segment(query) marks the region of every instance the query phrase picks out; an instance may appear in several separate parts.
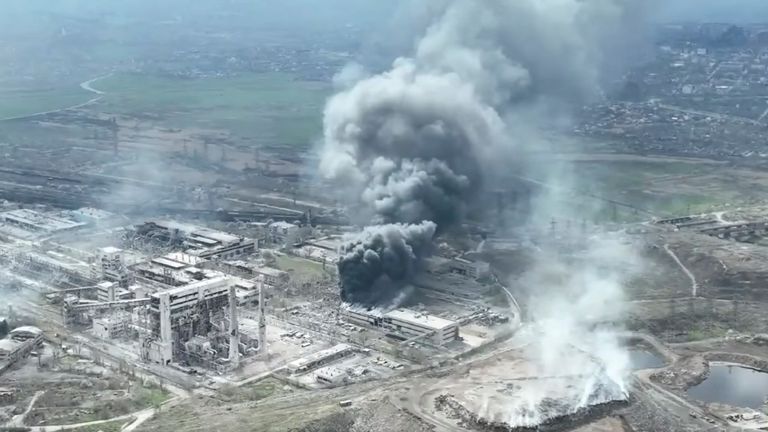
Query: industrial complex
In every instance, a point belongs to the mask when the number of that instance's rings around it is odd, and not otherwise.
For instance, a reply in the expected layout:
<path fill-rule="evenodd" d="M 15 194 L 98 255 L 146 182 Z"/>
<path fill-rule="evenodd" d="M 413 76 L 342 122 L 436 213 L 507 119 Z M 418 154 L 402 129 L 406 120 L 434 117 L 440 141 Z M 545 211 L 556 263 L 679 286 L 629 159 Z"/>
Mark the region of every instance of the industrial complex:
<path fill-rule="evenodd" d="M 727 432 L 768 429 L 768 164 L 768 24 L 693 23 L 694 18 L 651 24 L 642 20 L 660 6 L 641 1 L 447 0 L 428 5 L 347 0 L 264 2 L 241 0 L 58 2 L 9 0 L 13 7 L 0 6 L 0 323 L 0 432 L 149 432 L 219 430 L 238 432 Z"/>

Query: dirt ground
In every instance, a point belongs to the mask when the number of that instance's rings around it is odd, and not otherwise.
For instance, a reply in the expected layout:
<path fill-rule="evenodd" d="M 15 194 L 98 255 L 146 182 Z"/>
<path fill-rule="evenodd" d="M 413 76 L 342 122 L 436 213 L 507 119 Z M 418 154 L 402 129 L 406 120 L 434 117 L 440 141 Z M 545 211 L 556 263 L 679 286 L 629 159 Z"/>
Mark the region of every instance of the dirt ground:
<path fill-rule="evenodd" d="M 0 387 L 16 388 L 21 390 L 14 405 L 17 412 L 26 409 L 36 393 L 38 398 L 25 419 L 25 424 L 34 426 L 53 425 L 62 425 L 109 419 L 158 405 L 169 398 L 169 394 L 164 390 L 149 384 L 145 385 L 139 381 L 128 376 L 118 376 L 91 362 L 75 357 L 65 356 L 50 363 L 46 360 L 43 368 L 38 368 L 38 363 L 30 359 L 21 366 L 0 376 Z"/>

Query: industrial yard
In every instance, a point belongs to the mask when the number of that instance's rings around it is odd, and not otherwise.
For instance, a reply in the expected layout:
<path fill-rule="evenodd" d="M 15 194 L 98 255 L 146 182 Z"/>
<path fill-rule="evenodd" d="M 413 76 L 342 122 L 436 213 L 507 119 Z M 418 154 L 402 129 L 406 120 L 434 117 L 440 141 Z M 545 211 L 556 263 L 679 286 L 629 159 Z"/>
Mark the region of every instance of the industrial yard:
<path fill-rule="evenodd" d="M 171 7 L 171 0 L 154 12 L 128 6 L 91 10 L 45 5 L 45 23 L 36 24 L 20 2 L 0 29 L 0 39 L 16 49 L 0 49 L 0 396 L 0 432 L 80 431 L 84 432 L 225 431 L 314 432 L 467 431 L 684 432 L 768 430 L 768 192 L 764 149 L 768 24 L 656 23 L 648 30 L 623 15 L 638 11 L 630 0 L 617 15 L 577 1 L 557 14 L 504 2 L 470 4 L 452 0 L 433 10 L 347 4 L 321 25 L 321 16 L 303 17 L 301 23 L 271 22 L 254 11 L 269 7 L 236 0 L 212 7 L 206 2 Z M 618 59 L 617 47 L 643 57 L 610 81 L 596 80 L 605 58 Z M 393 16 L 399 29 L 417 42 L 414 50 L 364 35 L 393 33 L 381 17 Z M 655 36 L 639 45 L 611 33 L 617 29 Z"/>

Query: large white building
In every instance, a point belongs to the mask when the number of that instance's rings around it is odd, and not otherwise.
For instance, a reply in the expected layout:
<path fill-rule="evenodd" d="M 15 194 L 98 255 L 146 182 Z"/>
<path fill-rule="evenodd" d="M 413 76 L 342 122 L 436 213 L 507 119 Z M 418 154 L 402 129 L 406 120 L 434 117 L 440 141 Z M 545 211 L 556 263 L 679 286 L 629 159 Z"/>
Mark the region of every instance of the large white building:
<path fill-rule="evenodd" d="M 446 344 L 459 339 L 459 326 L 456 322 L 431 315 L 421 313 L 408 309 L 396 309 L 382 314 L 378 312 L 361 309 L 347 308 L 343 312 L 347 320 L 354 324 L 368 326 L 385 330 L 389 335 L 404 340 L 415 338 L 423 338 L 438 346 Z"/>

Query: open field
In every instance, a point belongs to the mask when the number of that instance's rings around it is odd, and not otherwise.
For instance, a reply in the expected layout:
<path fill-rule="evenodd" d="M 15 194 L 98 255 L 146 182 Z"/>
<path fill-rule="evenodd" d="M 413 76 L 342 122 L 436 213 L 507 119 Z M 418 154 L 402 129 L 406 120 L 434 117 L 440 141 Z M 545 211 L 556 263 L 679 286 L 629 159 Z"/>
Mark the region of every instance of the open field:
<path fill-rule="evenodd" d="M 62 87 L 38 88 L 0 88 L 0 120 L 10 118 L 21 117 L 41 112 L 50 111 L 84 103 L 93 98 L 94 94 L 82 89 L 76 85 Z"/>
<path fill-rule="evenodd" d="M 158 117 L 166 126 L 179 128 L 190 127 L 217 129 L 225 129 L 236 135 L 255 140 L 259 144 L 305 146 L 320 135 L 322 108 L 330 90 L 327 84 L 315 82 L 297 81 L 292 75 L 277 73 L 262 74 L 248 74 L 236 77 L 224 78 L 182 79 L 132 74 L 118 74 L 99 81 L 93 86 L 107 94 L 97 109 L 116 114 Z"/>
<path fill-rule="evenodd" d="M 632 205 L 661 217 L 710 212 L 765 201 L 768 197 L 765 191 L 768 184 L 768 175 L 761 171 L 743 168 L 706 160 L 692 161 L 662 158 L 635 160 L 618 155 L 616 159 L 602 158 L 597 155 L 590 155 L 596 159 L 587 159 L 587 154 L 582 159 L 570 161 L 574 178 L 578 179 L 575 188 L 581 192 Z M 618 221 L 644 220 L 648 215 L 632 215 L 625 209 L 620 209 Z M 603 205 L 600 219 L 610 220 L 612 216 L 607 205 Z M 579 187 L 579 184 L 590 184 L 589 188 Z"/>
<path fill-rule="evenodd" d="M 280 255 L 276 257 L 276 267 L 293 275 L 298 275 L 308 277 L 320 277 L 328 274 L 333 271 L 332 265 L 327 266 L 327 269 L 324 270 L 322 264 L 306 259 L 288 255 Z"/>

